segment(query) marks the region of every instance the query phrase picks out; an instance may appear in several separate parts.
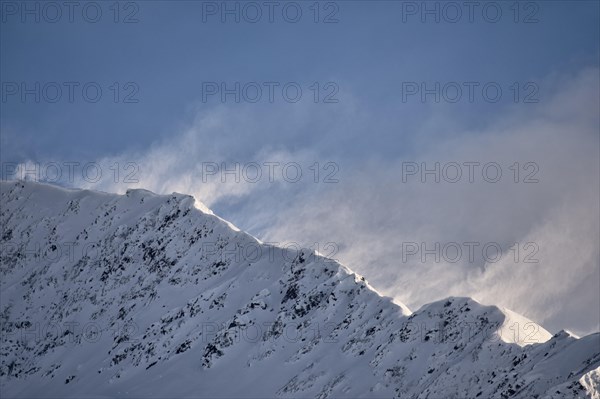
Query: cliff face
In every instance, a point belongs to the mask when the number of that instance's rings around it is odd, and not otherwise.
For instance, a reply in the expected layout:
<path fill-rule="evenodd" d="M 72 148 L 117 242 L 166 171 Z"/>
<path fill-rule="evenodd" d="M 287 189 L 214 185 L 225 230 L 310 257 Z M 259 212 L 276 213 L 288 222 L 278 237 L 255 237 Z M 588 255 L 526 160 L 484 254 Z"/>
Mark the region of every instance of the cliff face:
<path fill-rule="evenodd" d="M 470 298 L 450 298 L 426 305 L 414 313 L 373 291 L 364 279 L 336 262 L 306 250 L 285 249 L 266 245 L 207 211 L 196 208 L 192 197 L 179 194 L 160 196 L 144 190 L 130 190 L 124 196 L 81 190 L 68 190 L 32 182 L 0 182 L 1 251 L 0 259 L 0 304 L 1 342 L 0 385 L 2 396 L 78 397 L 89 396 L 172 397 L 423 397 L 435 398 L 494 397 L 600 397 L 600 334 L 577 338 L 563 331 L 553 336 L 540 326 L 507 310 L 480 304 Z"/>

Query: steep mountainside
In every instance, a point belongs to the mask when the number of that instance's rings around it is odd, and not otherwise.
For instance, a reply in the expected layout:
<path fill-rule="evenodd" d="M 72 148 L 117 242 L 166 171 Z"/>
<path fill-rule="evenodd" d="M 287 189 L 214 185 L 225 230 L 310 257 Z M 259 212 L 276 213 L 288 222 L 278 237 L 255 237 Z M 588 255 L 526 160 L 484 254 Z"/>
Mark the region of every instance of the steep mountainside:
<path fill-rule="evenodd" d="M 538 325 L 505 309 L 482 305 L 469 298 L 450 298 L 424 306 L 414 313 L 373 290 L 364 279 L 338 263 L 306 249 L 300 251 L 266 245 L 214 215 L 189 196 L 178 194 L 159 196 L 144 190 L 129 190 L 124 196 L 83 190 L 68 190 L 38 183 L 13 181 L 0 183 L 1 254 L 0 259 L 0 307 L 1 339 L 0 388 L 2 397 L 275 397 L 290 398 L 309 397 L 528 398 L 600 397 L 600 333 L 578 338 L 563 331 L 553 336 Z"/>

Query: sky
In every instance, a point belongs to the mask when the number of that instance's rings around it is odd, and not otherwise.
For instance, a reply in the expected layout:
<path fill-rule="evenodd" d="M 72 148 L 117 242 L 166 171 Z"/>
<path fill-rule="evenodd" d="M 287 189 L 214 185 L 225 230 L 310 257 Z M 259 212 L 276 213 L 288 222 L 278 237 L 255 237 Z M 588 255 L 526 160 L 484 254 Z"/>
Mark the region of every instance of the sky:
<path fill-rule="evenodd" d="M 2 178 L 33 178 L 51 183 L 120 193 L 138 186 L 160 193 L 187 192 L 220 216 L 264 241 L 306 246 L 337 259 L 367 279 L 374 288 L 416 310 L 420 305 L 449 296 L 471 296 L 484 303 L 509 307 L 555 332 L 563 328 L 582 335 L 600 330 L 600 77 L 600 8 L 598 1 L 338 1 L 254 2 L 218 1 L 28 2 L 0 1 L 0 151 Z"/>

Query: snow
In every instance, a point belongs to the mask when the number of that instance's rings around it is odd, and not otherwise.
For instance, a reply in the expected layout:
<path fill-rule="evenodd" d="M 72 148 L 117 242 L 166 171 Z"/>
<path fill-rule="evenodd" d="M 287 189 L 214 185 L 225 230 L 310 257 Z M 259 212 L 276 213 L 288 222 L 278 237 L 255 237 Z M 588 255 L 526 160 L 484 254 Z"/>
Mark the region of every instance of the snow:
<path fill-rule="evenodd" d="M 591 399 L 600 399 L 600 368 L 596 368 L 596 369 L 589 372 L 583 375 L 579 381 L 582 386 L 584 387 L 587 392 L 591 393 Z"/>
<path fill-rule="evenodd" d="M 0 381 L 1 397 L 321 397 L 481 397 L 599 397 L 600 333 L 578 338 L 564 331 L 553 336 L 535 323 L 507 309 L 483 305 L 470 298 L 449 298 L 431 303 L 413 312 L 393 299 L 380 296 L 365 279 L 345 267 L 310 250 L 295 251 L 266 245 L 210 212 L 204 205 L 185 194 L 158 195 L 137 188 L 122 196 L 85 190 L 72 190 L 31 182 L 0 182 L 0 220 L 2 224 L 0 303 L 1 346 Z M 258 256 L 246 256 L 243 249 L 259 248 Z"/>

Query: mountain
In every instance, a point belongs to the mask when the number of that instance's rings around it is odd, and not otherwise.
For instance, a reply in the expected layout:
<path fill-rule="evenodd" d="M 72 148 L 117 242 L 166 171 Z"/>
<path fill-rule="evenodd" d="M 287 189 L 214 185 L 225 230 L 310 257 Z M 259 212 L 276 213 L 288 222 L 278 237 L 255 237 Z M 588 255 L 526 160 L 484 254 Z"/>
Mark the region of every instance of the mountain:
<path fill-rule="evenodd" d="M 485 306 L 469 298 L 453 297 L 426 305 L 413 313 L 405 306 L 378 294 L 365 280 L 345 267 L 310 250 L 270 246 L 233 227 L 185 194 L 159 195 L 143 190 L 130 190 L 124 195 L 65 189 L 33 182 L 5 181 L 0 183 L 1 261 L 0 309 L 1 341 L 0 388 L 2 397 L 183 397 L 354 398 L 358 397 L 449 398 L 546 398 L 585 397 L 600 398 L 600 333 L 578 338 L 565 331 L 553 335 L 520 315 L 496 306 Z"/>

